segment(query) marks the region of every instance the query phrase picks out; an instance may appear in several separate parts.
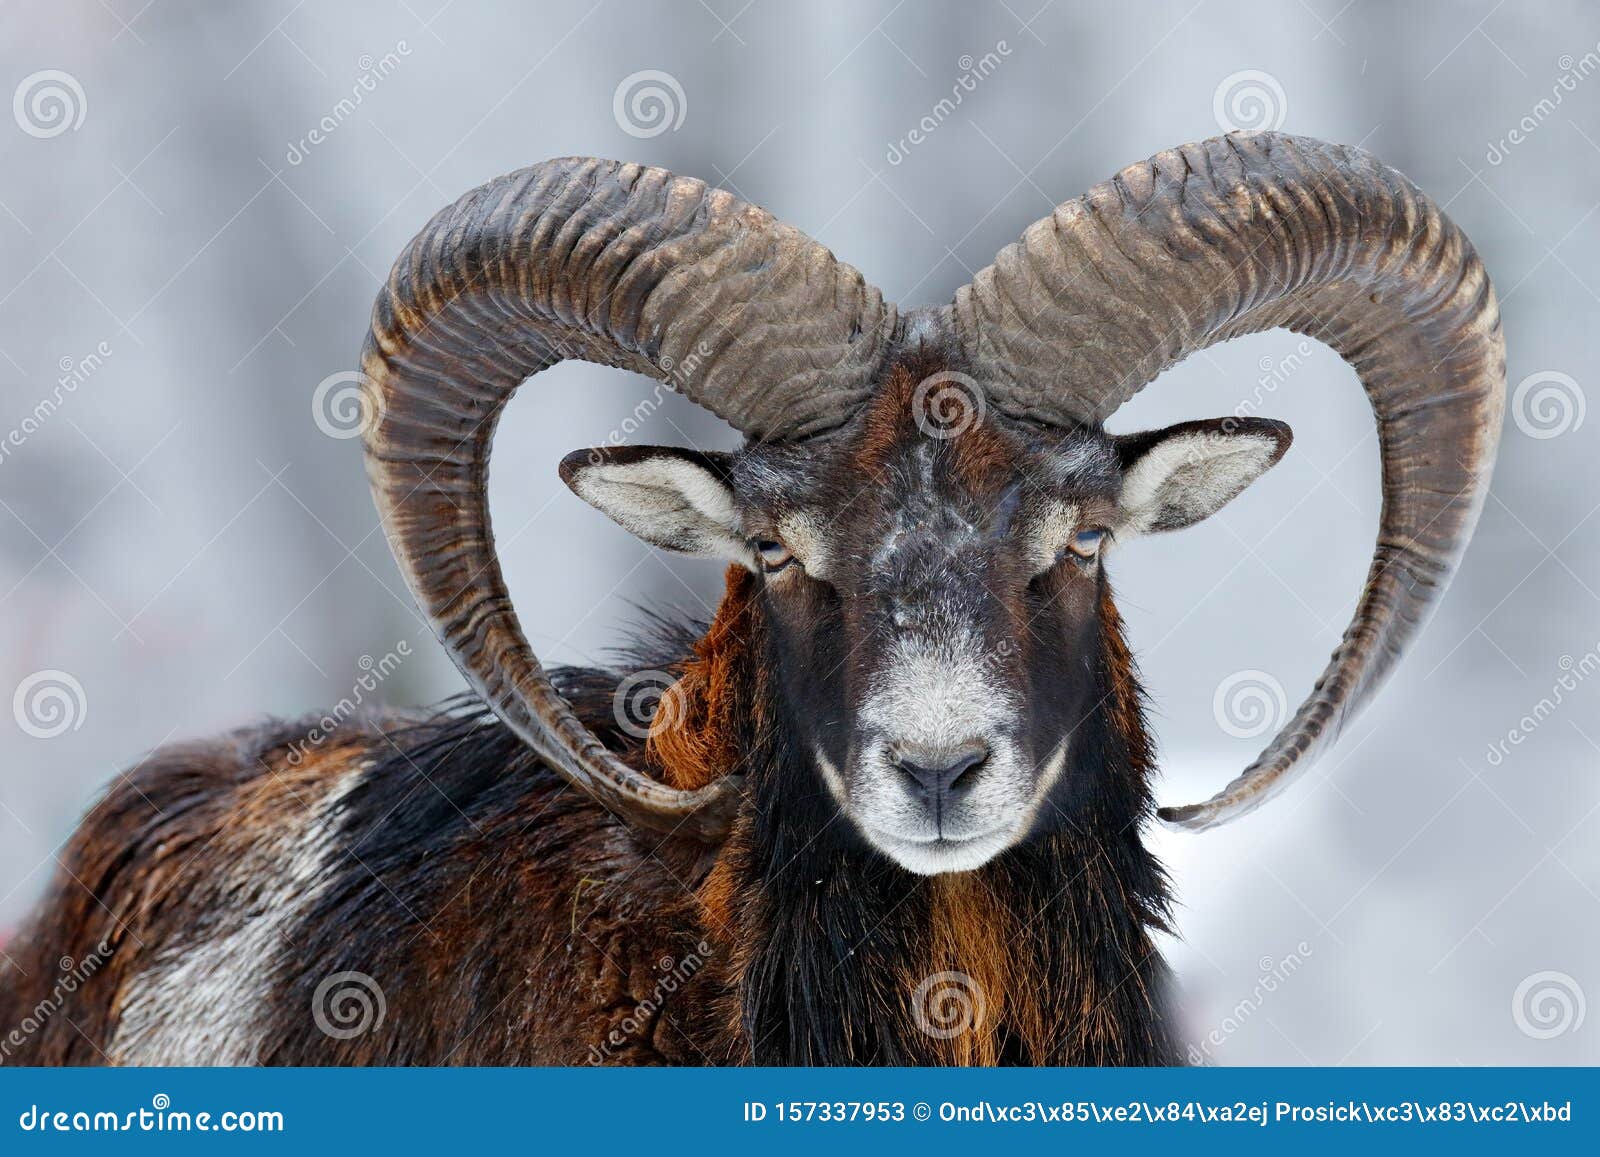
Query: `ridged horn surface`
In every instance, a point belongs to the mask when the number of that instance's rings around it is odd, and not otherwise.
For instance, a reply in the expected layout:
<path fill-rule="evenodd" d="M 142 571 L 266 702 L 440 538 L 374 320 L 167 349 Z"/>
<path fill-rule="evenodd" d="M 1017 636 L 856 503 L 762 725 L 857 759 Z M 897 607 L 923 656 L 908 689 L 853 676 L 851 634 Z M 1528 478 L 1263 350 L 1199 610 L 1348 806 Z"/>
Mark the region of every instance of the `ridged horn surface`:
<path fill-rule="evenodd" d="M 1375 412 L 1381 457 L 1383 505 L 1375 554 L 1354 618 L 1314 690 L 1254 763 L 1210 801 L 1161 812 L 1172 824 L 1199 831 L 1248 812 L 1278 792 L 1326 746 L 1380 685 L 1435 605 L 1458 564 L 1487 494 L 1504 408 L 1504 353 L 1497 302 L 1485 270 L 1464 234 L 1408 179 L 1359 149 L 1273 133 L 1233 134 L 1169 150 L 1128 168 L 1039 221 L 956 295 L 953 314 L 960 342 L 994 405 L 1005 413 L 1057 423 L 1099 423 L 1164 370 L 1217 341 L 1279 327 L 1326 342 L 1354 367 Z"/>
<path fill-rule="evenodd" d="M 401 254 L 378 298 L 362 361 L 368 410 L 364 439 L 369 479 L 389 542 L 415 598 L 463 675 L 494 712 L 560 776 L 614 812 L 645 827 L 715 840 L 727 831 L 738 799 L 736 774 L 693 793 L 669 788 L 620 761 L 584 726 L 552 686 L 518 623 L 495 554 L 485 486 L 492 434 L 503 405 L 527 377 L 571 357 L 629 369 L 663 380 L 754 439 L 787 439 L 819 432 L 844 422 L 869 395 L 875 370 L 895 327 L 894 311 L 856 272 L 804 235 L 723 191 L 653 168 L 585 158 L 552 161 L 488 182 L 437 214 Z"/>

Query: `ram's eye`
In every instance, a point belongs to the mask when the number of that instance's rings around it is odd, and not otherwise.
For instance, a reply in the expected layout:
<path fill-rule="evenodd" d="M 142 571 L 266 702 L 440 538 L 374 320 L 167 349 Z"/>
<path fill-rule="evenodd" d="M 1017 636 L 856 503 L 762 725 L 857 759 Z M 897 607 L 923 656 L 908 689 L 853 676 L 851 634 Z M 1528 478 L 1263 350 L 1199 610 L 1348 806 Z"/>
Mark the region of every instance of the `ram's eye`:
<path fill-rule="evenodd" d="M 757 540 L 754 544 L 756 552 L 766 573 L 774 573 L 780 571 L 796 561 L 791 551 L 780 542 L 772 540 Z"/>
<path fill-rule="evenodd" d="M 1104 529 L 1086 529 L 1076 533 L 1067 548 L 1075 557 L 1084 560 L 1091 560 L 1097 557 L 1106 533 Z"/>

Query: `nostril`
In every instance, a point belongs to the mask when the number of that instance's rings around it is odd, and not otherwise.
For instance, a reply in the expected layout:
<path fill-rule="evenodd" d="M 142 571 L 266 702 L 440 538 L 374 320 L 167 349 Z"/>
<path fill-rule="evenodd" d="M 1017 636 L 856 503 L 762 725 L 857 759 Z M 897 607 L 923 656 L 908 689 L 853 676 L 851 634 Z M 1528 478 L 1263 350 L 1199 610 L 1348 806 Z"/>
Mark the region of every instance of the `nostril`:
<path fill-rule="evenodd" d="M 961 787 L 970 785 L 989 756 L 989 749 L 982 741 L 975 740 L 951 747 L 934 747 L 920 744 L 898 743 L 890 745 L 888 752 L 889 761 L 913 782 L 918 789 L 933 796 L 952 793 Z"/>
<path fill-rule="evenodd" d="M 988 747 L 981 747 L 977 750 L 967 753 L 958 763 L 949 768 L 952 774 L 947 788 L 953 792 L 965 781 L 970 783 L 988 760 Z"/>

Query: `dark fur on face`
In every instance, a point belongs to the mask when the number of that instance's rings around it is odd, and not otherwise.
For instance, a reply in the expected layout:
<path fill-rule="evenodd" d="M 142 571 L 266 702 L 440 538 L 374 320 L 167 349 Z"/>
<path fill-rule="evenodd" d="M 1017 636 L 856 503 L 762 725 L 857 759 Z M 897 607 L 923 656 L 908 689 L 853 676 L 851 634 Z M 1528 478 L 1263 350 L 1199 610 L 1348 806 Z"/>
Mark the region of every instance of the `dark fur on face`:
<path fill-rule="evenodd" d="M 854 424 L 824 442 L 747 450 L 727 469 L 750 537 L 789 543 L 795 562 L 765 579 L 763 592 L 774 641 L 772 662 L 784 702 L 806 705 L 793 721 L 793 735 L 869 841 L 924 874 L 972 867 L 1026 839 L 1081 788 L 1062 779 L 1074 738 L 1096 703 L 1092 667 L 1101 647 L 1096 624 L 1104 577 L 1097 561 L 1070 553 L 1074 534 L 1103 529 L 1114 517 L 1121 471 L 1112 439 L 1094 430 L 1063 431 L 979 413 L 981 402 L 939 356 L 922 351 L 891 370 L 880 393 Z M 900 762 L 935 763 L 970 747 L 977 763 L 948 789 L 905 774 Z"/>
<path fill-rule="evenodd" d="M 1055 1064 L 1168 1063 L 1174 1050 L 1163 1002 L 1166 973 L 1149 940 L 1150 929 L 1164 927 L 1167 901 L 1163 873 L 1140 841 L 1140 826 L 1152 810 L 1147 786 L 1150 752 L 1142 725 L 1139 692 L 1108 593 L 1094 624 L 1108 645 L 1087 679 L 1104 708 L 1084 724 L 1063 780 L 1074 786 L 1043 814 L 1031 839 L 973 872 L 928 877 L 909 874 L 866 844 L 823 790 L 804 751 L 790 742 L 754 747 L 761 757 L 747 767 L 753 805 L 700 890 L 712 927 L 728 934 L 736 966 L 726 1004 L 747 1061 L 769 1064 L 890 1064 L 995 1063 Z M 781 725 L 771 733 L 780 739 L 794 732 Z M 733 571 L 735 585 L 752 581 Z"/>

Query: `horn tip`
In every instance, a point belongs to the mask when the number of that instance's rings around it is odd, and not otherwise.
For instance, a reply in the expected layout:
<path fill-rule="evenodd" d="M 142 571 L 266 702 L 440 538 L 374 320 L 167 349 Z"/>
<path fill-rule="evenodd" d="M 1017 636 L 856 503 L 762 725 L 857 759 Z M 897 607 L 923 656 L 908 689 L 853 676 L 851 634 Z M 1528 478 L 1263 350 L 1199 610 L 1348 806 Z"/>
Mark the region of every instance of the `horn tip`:
<path fill-rule="evenodd" d="M 1226 822 L 1226 817 L 1219 814 L 1214 800 L 1201 804 L 1187 805 L 1172 807 L 1162 807 L 1157 810 L 1157 816 L 1163 825 L 1172 830 L 1196 833 L 1207 830 Z"/>

